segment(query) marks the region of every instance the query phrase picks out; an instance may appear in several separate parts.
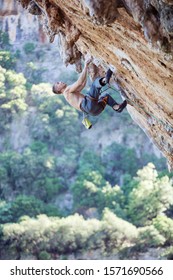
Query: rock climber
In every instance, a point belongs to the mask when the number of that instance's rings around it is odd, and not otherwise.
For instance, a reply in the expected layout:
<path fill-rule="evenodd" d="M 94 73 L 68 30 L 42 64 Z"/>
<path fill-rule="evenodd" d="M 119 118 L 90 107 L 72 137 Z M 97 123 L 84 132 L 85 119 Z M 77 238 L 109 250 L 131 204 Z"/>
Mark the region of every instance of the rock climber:
<path fill-rule="evenodd" d="M 82 94 L 81 92 L 84 88 L 86 84 L 87 80 L 87 73 L 88 67 L 92 59 L 87 59 L 85 63 L 84 68 L 77 81 L 70 85 L 65 84 L 67 83 L 61 82 L 56 82 L 53 86 L 52 91 L 56 94 L 63 94 L 68 103 L 72 106 L 78 110 L 83 112 L 88 115 L 97 116 L 105 109 L 106 105 L 109 105 L 114 110 L 119 113 L 123 111 L 127 104 L 127 102 L 125 99 L 120 105 L 107 93 L 101 96 L 101 88 L 109 82 L 113 72 L 110 68 L 108 70 L 105 77 L 97 77 L 92 84 L 89 91 L 87 95 Z"/>

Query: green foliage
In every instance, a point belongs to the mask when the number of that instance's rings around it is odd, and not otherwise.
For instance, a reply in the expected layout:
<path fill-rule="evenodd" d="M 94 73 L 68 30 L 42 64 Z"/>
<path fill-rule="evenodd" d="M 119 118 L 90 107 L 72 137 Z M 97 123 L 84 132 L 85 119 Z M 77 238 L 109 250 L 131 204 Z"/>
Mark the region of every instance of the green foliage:
<path fill-rule="evenodd" d="M 173 260 L 173 246 L 169 246 L 164 252 L 162 255 L 163 259 Z"/>
<path fill-rule="evenodd" d="M 9 124 L 11 123 L 13 118 L 25 111 L 27 109 L 27 105 L 25 101 L 26 94 L 26 90 L 25 86 L 26 80 L 24 76 L 20 73 L 18 74 L 11 70 L 5 70 L 4 68 L 0 67 L 0 87 L 1 85 L 0 94 L 0 112 L 1 124 L 0 122 L 1 133 L 8 128 Z"/>
<path fill-rule="evenodd" d="M 33 141 L 30 146 L 31 151 L 36 154 L 38 154 L 38 153 L 43 155 L 47 153 L 48 153 L 48 149 L 47 144 L 40 141 Z"/>
<path fill-rule="evenodd" d="M 135 176 L 137 171 L 144 166 L 151 162 L 157 167 L 157 170 L 165 170 L 166 168 L 166 163 L 165 159 L 159 159 L 157 158 L 153 155 L 143 153 L 140 157 L 141 158 L 138 157 L 134 148 L 130 148 L 125 145 L 119 144 L 114 142 L 114 143 L 109 146 L 103 151 L 102 160 L 103 162 L 106 166 L 105 173 L 105 177 L 111 184 L 118 183 L 122 185 L 122 181 L 124 184 L 128 176 L 130 176 L 130 180 Z"/>
<path fill-rule="evenodd" d="M 41 260 L 51 260 L 51 255 L 46 251 L 41 251 L 39 254 L 38 259 Z"/>
<path fill-rule="evenodd" d="M 147 154 L 143 153 L 142 157 L 139 160 L 138 169 L 146 165 L 150 162 L 152 162 L 156 168 L 159 172 L 158 176 L 164 177 L 162 176 L 166 175 L 169 176 L 168 168 L 167 170 L 166 158 L 161 158 L 159 159 L 155 156 L 151 154 Z"/>
<path fill-rule="evenodd" d="M 161 235 L 163 235 L 166 241 L 166 244 L 171 245 L 169 244 L 173 245 L 173 220 L 169 218 L 164 215 L 160 215 L 156 217 L 153 222 L 154 227 L 158 230 Z"/>
<path fill-rule="evenodd" d="M 138 168 L 137 156 L 134 150 L 135 149 L 131 149 L 119 144 L 115 143 L 114 143 L 104 150 L 103 158 L 103 162 L 106 166 L 106 179 L 110 181 L 113 185 L 115 182 L 119 182 L 121 176 L 124 176 L 124 174 L 131 174 L 131 176 L 134 176 Z"/>
<path fill-rule="evenodd" d="M 84 151 L 81 155 L 78 161 L 78 173 L 80 176 L 81 177 L 82 175 L 84 179 L 85 177 L 89 172 L 93 171 L 97 171 L 101 173 L 102 174 L 104 174 L 104 168 L 102 164 L 101 159 L 93 150 L 84 150 Z"/>
<path fill-rule="evenodd" d="M 24 98 L 26 96 L 26 92 L 25 88 L 26 80 L 23 74 L 21 73 L 16 73 L 15 71 L 11 70 L 5 72 L 5 76 L 7 85 L 7 90 L 10 89 L 14 89 L 16 87 L 22 88 L 24 90 L 24 94 L 23 91 L 20 96 L 22 98 Z"/>
<path fill-rule="evenodd" d="M 2 172 L 1 171 L 0 175 L 2 179 L 0 183 L 0 189 L 2 197 L 7 199 L 9 192 L 15 191 L 16 194 L 24 194 L 35 195 L 36 197 L 45 201 L 50 201 L 53 197 L 59 193 L 64 190 L 63 178 L 57 177 L 56 163 L 56 159 L 47 153 L 37 156 L 32 150 L 28 148 L 24 151 L 23 155 L 16 152 L 10 152 L 4 153 L 0 155 L 0 164 Z"/>
<path fill-rule="evenodd" d="M 2 32 L 0 29 L 0 48 L 2 49 L 10 47 L 10 44 L 9 37 L 8 33 Z"/>
<path fill-rule="evenodd" d="M 103 225 L 102 230 L 104 234 L 105 238 L 104 240 L 105 246 L 105 250 L 112 252 L 115 250 L 119 249 L 119 250 L 129 246 L 131 244 L 135 243 L 138 233 L 136 227 L 129 223 L 119 218 L 115 215 L 109 210 L 105 209 L 103 216 Z"/>
<path fill-rule="evenodd" d="M 12 218 L 11 207 L 11 203 L 7 203 L 6 201 L 2 201 L 1 199 L 0 204 L 0 224 L 8 223 L 12 221 L 13 220 Z"/>
<path fill-rule="evenodd" d="M 99 221 L 84 221 L 83 218 L 77 215 L 69 217 L 65 219 L 49 218 L 44 215 L 40 215 L 37 220 L 32 219 L 28 218 L 23 219 L 19 224 L 9 224 L 4 225 L 3 230 L 3 241 L 6 245 L 8 243 L 12 251 L 17 246 L 19 251 L 32 253 L 40 256 L 40 253 L 44 251 L 48 252 L 48 253 L 52 251 L 59 254 L 64 253 L 68 253 L 73 252 L 84 247 L 92 233 L 98 230 L 99 225 Z"/>
<path fill-rule="evenodd" d="M 43 209 L 42 210 L 43 203 L 34 197 L 30 196 L 23 196 L 21 195 L 17 197 L 16 198 L 12 204 L 13 221 L 17 221 L 21 216 L 28 215 L 31 217 L 34 217 L 39 214 L 42 213 Z"/>
<path fill-rule="evenodd" d="M 33 52 L 35 49 L 35 44 L 31 42 L 27 42 L 24 46 L 23 48 L 26 54 L 28 54 L 33 53 Z"/>
<path fill-rule="evenodd" d="M 16 59 L 14 55 L 9 51 L 0 51 L 0 66 L 6 69 L 12 69 L 14 68 L 16 63 Z"/>
<path fill-rule="evenodd" d="M 149 247 L 157 247 L 163 245 L 164 245 L 165 241 L 166 241 L 165 237 L 161 234 L 160 233 L 153 225 L 151 225 L 149 226 L 143 227 L 139 229 L 138 239 L 137 241 L 138 247 L 139 245 L 141 249 L 145 249 Z"/>
<path fill-rule="evenodd" d="M 28 83 L 30 83 L 32 88 L 32 84 L 38 84 L 42 82 L 42 74 L 47 70 L 44 68 L 40 68 L 33 63 L 33 62 L 30 62 L 26 63 L 25 75 L 26 75 Z"/>
<path fill-rule="evenodd" d="M 124 218 L 126 218 L 126 215 L 124 207 L 124 200 L 125 200 L 123 192 L 119 186 L 117 185 L 113 187 L 107 182 L 105 186 L 101 189 L 99 195 L 98 208 L 101 213 L 105 207 L 106 208 L 109 209 L 119 217 Z"/>
<path fill-rule="evenodd" d="M 74 204 L 76 208 L 83 207 L 97 207 L 99 203 L 99 195 L 100 191 L 103 186 L 105 182 L 101 174 L 97 171 L 91 171 L 85 175 L 85 179 L 82 178 L 84 177 L 79 177 L 75 182 L 72 187 L 73 196 L 74 200 Z"/>
<path fill-rule="evenodd" d="M 173 205 L 173 190 L 171 182 L 167 176 L 161 177 L 163 178 L 158 178 L 158 175 L 153 164 L 150 163 L 145 167 L 137 172 L 138 176 L 135 180 L 136 182 L 136 187 L 132 189 L 129 195 L 127 209 L 128 207 L 128 213 L 130 221 L 136 225 L 141 226 L 146 225 L 151 223 L 151 220 L 161 213 L 167 210 L 172 203 Z"/>
<path fill-rule="evenodd" d="M 9 202 L 4 201 L 0 201 L 0 224 L 10 223 L 17 222 L 21 217 L 26 215 L 30 217 L 35 217 L 40 214 L 45 214 L 49 216 L 62 216 L 62 214 L 57 207 L 54 206 L 50 204 L 46 204 L 42 201 L 32 196 L 18 195 L 13 201 Z"/>
<path fill-rule="evenodd" d="M 105 181 L 101 174 L 97 171 L 90 171 L 88 174 L 84 173 L 85 177 L 81 176 L 78 177 L 73 185 L 71 189 L 73 194 L 74 204 L 75 210 L 84 208 L 85 209 L 92 207 L 96 207 L 99 212 L 100 216 L 101 215 L 104 208 L 108 208 L 114 213 L 120 217 L 124 218 L 126 215 L 125 216 L 125 211 L 123 210 L 124 204 L 124 198 L 123 193 L 119 186 L 116 186 L 112 187 L 109 183 Z"/>
<path fill-rule="evenodd" d="M 16 59 L 22 58 L 21 57 L 21 52 L 18 48 L 15 53 L 15 55 Z"/>
<path fill-rule="evenodd" d="M 78 160 L 77 174 L 78 174 L 74 184 L 72 185 L 71 189 L 73 193 L 74 202 L 75 208 L 76 209 L 80 207 L 98 207 L 101 193 L 101 189 L 106 183 L 102 174 L 103 174 L 104 170 L 101 164 L 101 161 L 99 157 L 92 151 L 84 151 L 84 152 L 80 157 Z"/>
<path fill-rule="evenodd" d="M 36 220 L 25 216 L 18 224 L 4 224 L 2 232 L 2 242 L 4 247 L 8 246 L 12 252 L 18 250 L 18 253 L 23 252 L 35 255 L 39 259 L 49 259 L 51 251 L 54 254 L 65 254 L 74 253 L 77 251 L 82 251 L 92 249 L 102 248 L 102 251 L 108 253 L 114 252 L 127 246 L 131 245 L 135 242 L 137 235 L 137 231 L 134 226 L 116 217 L 114 214 L 107 210 L 105 210 L 103 220 L 99 221 L 95 219 L 85 220 L 77 214 L 62 219 L 56 218 L 49 218 L 44 215 L 39 215 Z"/>

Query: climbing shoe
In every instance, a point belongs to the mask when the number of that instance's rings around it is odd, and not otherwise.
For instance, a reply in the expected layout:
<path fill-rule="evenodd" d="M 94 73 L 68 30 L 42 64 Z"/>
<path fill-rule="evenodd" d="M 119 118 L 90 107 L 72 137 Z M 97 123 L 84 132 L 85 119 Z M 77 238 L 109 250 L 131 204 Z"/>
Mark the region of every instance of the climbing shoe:
<path fill-rule="evenodd" d="M 106 76 L 105 77 L 100 79 L 100 82 L 101 86 L 105 86 L 108 82 L 109 83 L 111 77 L 113 73 L 114 72 L 110 69 L 108 69 L 106 73 Z"/>
<path fill-rule="evenodd" d="M 115 109 L 113 106 L 113 109 L 117 112 L 121 113 L 123 110 L 127 105 L 127 101 L 125 100 L 120 104 L 118 109 Z"/>
<path fill-rule="evenodd" d="M 113 73 L 113 71 L 109 68 L 107 72 L 106 73 L 105 82 L 106 84 L 109 83 L 111 77 Z"/>

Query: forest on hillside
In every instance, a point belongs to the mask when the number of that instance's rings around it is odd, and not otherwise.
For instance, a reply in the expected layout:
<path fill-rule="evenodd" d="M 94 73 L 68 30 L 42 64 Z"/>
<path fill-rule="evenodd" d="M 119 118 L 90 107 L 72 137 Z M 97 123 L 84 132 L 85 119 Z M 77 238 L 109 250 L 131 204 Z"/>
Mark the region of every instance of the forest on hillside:
<path fill-rule="evenodd" d="M 19 49 L 13 48 L 6 33 L 0 32 L 0 259 L 59 259 L 78 258 L 88 258 L 89 252 L 92 258 L 106 258 L 117 255 L 121 259 L 135 258 L 140 252 L 145 252 L 151 248 L 162 248 L 157 258 L 173 258 L 173 174 L 168 172 L 165 159 L 143 150 L 142 154 L 138 155 L 137 150 L 128 145 L 128 141 L 123 143 L 113 142 L 100 150 L 94 149 L 88 138 L 84 139 L 81 135 L 85 129 L 82 123 L 82 115 L 67 104 L 63 97 L 54 95 L 51 84 L 43 82 L 42 75 L 47 69 L 37 67 L 35 61 L 43 62 L 46 55 L 44 48 L 32 42 L 26 42 L 23 47 Z M 126 133 L 123 140 L 127 139 L 127 134 L 133 134 L 136 128 L 127 112 L 117 115 L 108 107 L 99 119 L 94 120 L 99 126 L 99 121 L 104 134 L 111 132 L 110 122 L 115 119 L 117 128 L 126 124 Z M 59 77 L 70 82 L 76 81 L 77 73 L 69 75 L 62 71 Z M 19 71 L 19 64 L 23 64 L 23 72 Z M 138 147 L 144 143 L 136 143 Z M 144 133 L 137 129 L 138 133 Z M 96 251 L 99 255 L 95 256 Z"/>

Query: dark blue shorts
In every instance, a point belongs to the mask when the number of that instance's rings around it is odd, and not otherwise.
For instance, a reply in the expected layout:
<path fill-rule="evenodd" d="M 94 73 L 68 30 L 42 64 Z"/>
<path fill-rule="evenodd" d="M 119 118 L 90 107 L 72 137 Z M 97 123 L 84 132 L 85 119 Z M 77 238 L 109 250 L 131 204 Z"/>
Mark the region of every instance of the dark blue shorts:
<path fill-rule="evenodd" d="M 100 83 L 100 81 L 101 77 L 98 77 L 93 83 L 91 86 L 90 90 L 88 93 L 88 95 L 86 95 L 81 103 L 81 110 L 86 113 L 93 116 L 97 116 L 98 115 L 105 109 L 106 105 L 112 107 L 116 104 L 117 104 L 115 100 L 108 94 L 107 93 L 101 96 L 101 90 L 102 86 Z"/>
<path fill-rule="evenodd" d="M 100 101 L 98 100 L 94 100 L 89 97 L 91 96 L 85 96 L 82 102 L 81 101 L 81 106 L 80 106 L 82 111 L 90 115 L 95 116 L 99 115 L 104 109 L 106 105 L 105 102 Z"/>

